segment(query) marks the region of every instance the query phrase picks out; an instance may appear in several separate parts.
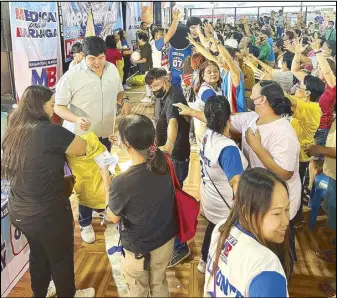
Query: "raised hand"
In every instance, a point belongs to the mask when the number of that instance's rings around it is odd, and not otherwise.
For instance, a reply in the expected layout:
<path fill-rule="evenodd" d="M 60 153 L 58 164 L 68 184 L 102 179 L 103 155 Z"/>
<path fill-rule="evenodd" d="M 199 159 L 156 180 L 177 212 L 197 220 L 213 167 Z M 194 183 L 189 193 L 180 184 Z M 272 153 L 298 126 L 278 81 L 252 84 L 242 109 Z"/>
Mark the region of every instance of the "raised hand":
<path fill-rule="evenodd" d="M 254 72 L 254 74 L 255 78 L 261 81 L 266 80 L 272 80 L 272 78 L 269 73 L 262 71 L 258 69 L 257 68 Z"/>
<path fill-rule="evenodd" d="M 173 11 L 172 16 L 173 22 L 178 22 L 180 18 L 181 14 L 180 10 L 177 9 Z"/>
<path fill-rule="evenodd" d="M 244 64 L 253 69 L 254 67 L 255 69 L 255 66 L 253 62 L 250 58 L 249 55 L 247 58 L 247 56 L 243 58 L 243 60 Z"/>
<path fill-rule="evenodd" d="M 296 38 L 294 41 L 294 48 L 295 54 L 301 54 L 305 51 L 308 46 L 308 45 L 303 46 L 302 41 L 302 39 Z"/>

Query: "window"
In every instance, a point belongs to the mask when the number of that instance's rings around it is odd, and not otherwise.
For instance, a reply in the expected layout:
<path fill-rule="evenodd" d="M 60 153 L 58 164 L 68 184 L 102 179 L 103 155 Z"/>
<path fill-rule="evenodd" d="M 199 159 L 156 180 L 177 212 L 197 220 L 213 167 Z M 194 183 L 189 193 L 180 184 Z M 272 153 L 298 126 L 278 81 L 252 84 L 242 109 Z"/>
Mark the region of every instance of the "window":
<path fill-rule="evenodd" d="M 228 24 L 234 25 L 235 9 L 233 8 L 215 8 L 214 11 L 214 18 L 217 19 L 213 21 L 215 21 L 218 19 L 220 19 L 223 23 Z"/>
<path fill-rule="evenodd" d="M 331 7 L 325 6 L 326 7 L 318 6 L 308 6 L 307 9 L 307 19 L 306 17 L 307 23 L 312 22 L 314 22 L 315 17 L 318 16 L 319 12 L 323 16 L 325 21 L 331 20 L 335 20 L 336 16 L 336 6 Z"/>
<path fill-rule="evenodd" d="M 191 9 L 191 15 L 197 17 L 201 18 L 201 20 L 207 19 L 212 22 L 212 13 L 213 13 L 211 8 L 205 8 L 203 9 Z"/>
<path fill-rule="evenodd" d="M 256 8 L 237 8 L 236 13 L 236 23 L 240 23 L 240 21 L 244 16 L 247 17 L 248 20 L 257 21 L 258 13 L 258 7 L 254 7 Z"/>
<path fill-rule="evenodd" d="M 297 22 L 297 16 L 300 12 L 301 14 L 301 7 L 284 7 L 284 15 L 287 16 L 287 19 L 291 26 L 295 26 L 295 25 Z M 305 8 L 303 8 L 303 12 L 305 12 Z"/>

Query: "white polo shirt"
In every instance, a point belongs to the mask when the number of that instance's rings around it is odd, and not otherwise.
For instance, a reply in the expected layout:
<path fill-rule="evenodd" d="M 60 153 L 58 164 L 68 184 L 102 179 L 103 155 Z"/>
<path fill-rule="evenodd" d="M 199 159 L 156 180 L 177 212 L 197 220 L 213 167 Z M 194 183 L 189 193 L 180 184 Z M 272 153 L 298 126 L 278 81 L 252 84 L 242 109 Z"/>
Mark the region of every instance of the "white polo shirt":
<path fill-rule="evenodd" d="M 68 106 L 73 113 L 78 116 L 90 119 L 91 123 L 90 131 L 94 132 L 98 137 L 107 138 L 112 134 L 116 115 L 117 105 L 117 97 L 119 93 L 123 91 L 122 83 L 116 66 L 107 61 L 101 78 L 87 66 L 83 58 L 82 62 L 73 67 L 71 71 L 66 72 L 61 78 L 56 86 L 55 103 L 58 105 Z M 63 126 L 69 130 L 74 132 L 74 124 L 64 120 Z"/>

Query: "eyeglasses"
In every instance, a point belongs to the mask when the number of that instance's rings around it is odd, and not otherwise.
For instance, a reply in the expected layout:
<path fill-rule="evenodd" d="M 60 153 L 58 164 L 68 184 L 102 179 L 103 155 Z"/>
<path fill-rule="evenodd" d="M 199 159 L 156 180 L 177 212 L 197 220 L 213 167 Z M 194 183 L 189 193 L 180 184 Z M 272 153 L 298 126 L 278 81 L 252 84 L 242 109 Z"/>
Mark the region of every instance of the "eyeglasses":
<path fill-rule="evenodd" d="M 255 101 L 264 96 L 262 95 L 258 96 L 260 97 L 254 98 L 254 99 L 250 97 L 251 100 Z"/>

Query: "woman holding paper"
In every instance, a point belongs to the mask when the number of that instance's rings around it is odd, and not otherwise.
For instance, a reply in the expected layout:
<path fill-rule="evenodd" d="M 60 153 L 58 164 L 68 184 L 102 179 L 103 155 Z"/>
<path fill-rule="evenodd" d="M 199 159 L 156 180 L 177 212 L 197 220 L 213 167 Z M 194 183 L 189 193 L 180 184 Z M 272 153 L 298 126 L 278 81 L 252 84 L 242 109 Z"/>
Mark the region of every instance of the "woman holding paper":
<path fill-rule="evenodd" d="M 8 129 L 3 142 L 3 154 L 1 172 L 2 179 L 7 179 L 11 185 L 11 195 L 9 201 L 9 211 L 11 223 L 26 236 L 30 249 L 30 262 L 29 266 L 34 297 L 46 297 L 48 291 L 55 293 L 55 287 L 48 289 L 49 282 L 54 279 L 57 297 L 94 297 L 96 291 L 92 288 L 76 291 L 74 280 L 74 230 L 72 210 L 69 199 L 65 191 L 64 168 L 67 155 L 86 155 L 86 142 L 61 126 L 52 124 L 50 120 L 54 112 L 54 97 L 52 91 L 42 86 L 30 86 L 24 92 L 18 107 L 10 116 Z"/>
<path fill-rule="evenodd" d="M 175 194 L 168 166 L 164 154 L 155 144 L 155 130 L 152 122 L 148 117 L 141 115 L 134 115 L 123 118 L 119 126 L 120 141 L 117 141 L 118 145 L 130 154 L 132 161 L 132 166 L 125 172 L 116 177 L 110 182 L 107 170 L 103 171 L 103 179 L 105 183 L 107 198 L 107 216 L 110 221 L 120 224 L 121 241 L 123 245 L 125 255 L 122 259 L 124 276 L 129 290 L 130 297 L 147 297 L 150 291 L 151 297 L 168 297 L 169 293 L 166 272 L 167 265 L 170 261 L 174 246 L 174 240 L 177 233 L 176 221 L 174 215 L 174 206 Z"/>

